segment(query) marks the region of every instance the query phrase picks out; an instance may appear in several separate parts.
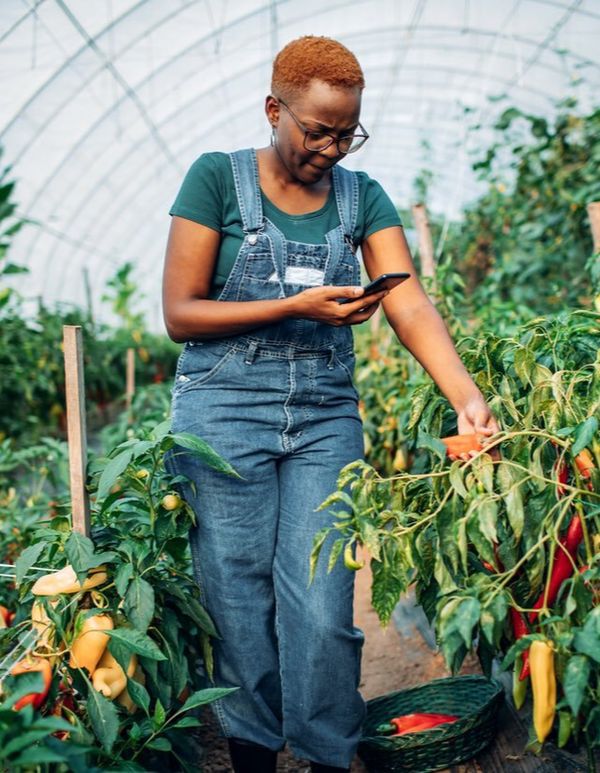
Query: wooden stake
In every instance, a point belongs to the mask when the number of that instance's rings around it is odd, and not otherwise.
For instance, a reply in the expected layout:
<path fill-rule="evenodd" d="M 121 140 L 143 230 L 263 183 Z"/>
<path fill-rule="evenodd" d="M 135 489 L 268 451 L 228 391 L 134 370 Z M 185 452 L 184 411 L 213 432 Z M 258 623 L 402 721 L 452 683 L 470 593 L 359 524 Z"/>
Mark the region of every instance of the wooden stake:
<path fill-rule="evenodd" d="M 135 389 L 135 352 L 134 348 L 127 348 L 126 373 L 126 407 L 128 411 L 130 410 Z"/>
<path fill-rule="evenodd" d="M 593 240 L 593 245 L 594 252 L 600 251 L 600 201 L 589 202 L 587 206 L 587 210 L 590 222 Z"/>
<path fill-rule="evenodd" d="M 86 487 L 87 447 L 82 334 L 80 326 L 64 325 L 63 330 L 63 345 L 65 373 L 67 432 L 69 455 L 70 486 L 72 510 L 72 529 L 86 536 L 90 536 L 90 522 L 89 499 Z"/>
<path fill-rule="evenodd" d="M 433 242 L 431 234 L 427 212 L 424 204 L 417 204 L 412 206 L 412 212 L 414 221 L 418 236 L 418 248 L 420 259 L 422 276 L 433 278 L 435 275 L 435 263 Z"/>

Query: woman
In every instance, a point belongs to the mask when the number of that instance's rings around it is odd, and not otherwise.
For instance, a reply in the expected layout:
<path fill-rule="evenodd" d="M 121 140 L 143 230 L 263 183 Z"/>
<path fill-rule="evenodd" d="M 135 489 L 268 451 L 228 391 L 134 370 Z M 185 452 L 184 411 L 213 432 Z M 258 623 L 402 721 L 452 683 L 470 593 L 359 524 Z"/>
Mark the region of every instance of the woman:
<path fill-rule="evenodd" d="M 332 521 L 332 515 L 315 509 L 334 490 L 340 468 L 363 455 L 362 431 L 353 381 L 352 326 L 370 318 L 380 303 L 400 340 L 426 368 L 457 411 L 459 433 L 492 434 L 498 428 L 482 396 L 458 358 L 444 324 L 418 282 L 398 215 L 381 187 L 364 173 L 353 173 L 336 165 L 369 137 L 359 120 L 364 77 L 355 56 L 337 41 L 309 35 L 289 43 L 274 60 L 271 92 L 264 107 L 272 130 L 271 145 L 260 149 L 202 155 L 191 167 L 174 204 L 164 274 L 164 315 L 170 337 L 186 344 L 178 365 L 173 398 L 173 429 L 199 434 L 233 465 L 241 479 L 218 474 L 181 453 L 172 460 L 173 470 L 194 482 L 184 492 L 198 514 L 198 524 L 190 533 L 194 569 L 204 600 L 221 636 L 215 643 L 215 682 L 240 689 L 212 705 L 229 744 L 234 771 L 275 772 L 277 752 L 288 742 L 296 756 L 309 759 L 313 771 L 349 770 L 360 735 L 366 707 L 358 690 L 363 632 L 352 625 L 353 574 L 340 563 L 328 576 L 322 561 L 308 588 L 309 556 L 315 532 Z M 404 270 L 412 277 L 398 288 L 361 299 L 356 249 L 360 245 L 369 277 Z"/>

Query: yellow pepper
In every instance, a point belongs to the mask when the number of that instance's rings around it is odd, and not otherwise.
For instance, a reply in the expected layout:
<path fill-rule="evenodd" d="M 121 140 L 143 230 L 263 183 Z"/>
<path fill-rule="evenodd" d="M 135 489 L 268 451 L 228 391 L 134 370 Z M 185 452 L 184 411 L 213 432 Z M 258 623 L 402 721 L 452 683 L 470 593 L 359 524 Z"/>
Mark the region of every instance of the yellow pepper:
<path fill-rule="evenodd" d="M 529 660 L 531 671 L 531 679 L 533 698 L 533 719 L 535 732 L 539 742 L 543 743 L 550 732 L 554 721 L 556 705 L 556 682 L 553 645 L 551 641 L 536 640 L 531 644 Z"/>
<path fill-rule="evenodd" d="M 106 648 L 92 676 L 92 682 L 95 689 L 100 692 L 107 698 L 113 700 L 119 696 L 125 689 L 127 685 L 127 676 L 131 678 L 133 675 L 137 666 L 137 657 L 135 654 L 131 656 L 127 670 L 127 675 L 125 673 L 120 665 Z"/>
<path fill-rule="evenodd" d="M 113 619 L 107 614 L 97 614 L 86 618 L 83 622 L 81 629 L 71 645 L 71 654 L 69 664 L 71 668 L 86 668 L 90 674 L 94 673 L 98 663 L 104 652 L 108 643 L 109 635 L 104 631 L 114 629 Z"/>
<path fill-rule="evenodd" d="M 353 544 L 354 543 L 350 542 L 345 545 L 343 557 L 345 567 L 350 570 L 355 571 L 359 570 L 364 566 L 365 562 L 363 560 L 362 562 L 356 561 L 353 555 Z"/>
<path fill-rule="evenodd" d="M 84 580 L 83 585 L 79 583 L 75 571 L 71 565 L 67 564 L 64 568 L 56 572 L 52 572 L 39 578 L 34 584 L 31 590 L 33 595 L 54 596 L 62 593 L 66 594 L 70 594 L 91 589 L 106 582 L 107 578 L 107 574 L 104 570 L 104 566 L 91 569 L 88 577 Z"/>

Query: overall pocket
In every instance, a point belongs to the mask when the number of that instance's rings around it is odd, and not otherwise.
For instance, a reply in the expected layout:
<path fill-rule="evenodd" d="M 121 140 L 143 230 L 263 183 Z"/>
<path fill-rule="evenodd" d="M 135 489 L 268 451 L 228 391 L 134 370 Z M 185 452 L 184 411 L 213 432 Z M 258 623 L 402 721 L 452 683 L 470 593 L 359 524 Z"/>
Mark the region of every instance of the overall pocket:
<path fill-rule="evenodd" d="M 173 395 L 178 395 L 209 383 L 222 369 L 234 355 L 236 350 L 225 344 L 214 344 L 202 342 L 187 342 L 179 360 L 173 390 Z"/>

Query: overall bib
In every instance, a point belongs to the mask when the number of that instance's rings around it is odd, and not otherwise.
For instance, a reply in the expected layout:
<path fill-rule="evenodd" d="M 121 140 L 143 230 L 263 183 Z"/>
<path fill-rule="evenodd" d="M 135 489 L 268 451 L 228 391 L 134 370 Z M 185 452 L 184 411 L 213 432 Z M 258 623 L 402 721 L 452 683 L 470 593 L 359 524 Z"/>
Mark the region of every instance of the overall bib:
<path fill-rule="evenodd" d="M 331 512 L 315 510 L 334 489 L 341 467 L 363 456 L 362 427 L 358 413 L 358 397 L 352 381 L 354 359 L 351 327 L 336 327 L 302 319 L 291 319 L 261 327 L 242 335 L 186 343 L 179 360 L 173 391 L 173 430 L 197 434 L 228 460 L 243 479 L 233 478 L 211 470 L 185 452 L 169 459 L 170 470 L 188 477 L 194 485 L 184 485 L 183 492 L 197 514 L 197 525 L 189 532 L 193 564 L 202 599 L 222 639 L 214 641 L 215 685 L 241 688 L 212 705 L 224 735 L 251 741 L 279 751 L 287 742 L 296 756 L 339 767 L 350 767 L 359 740 L 366 707 L 358 690 L 363 632 L 353 625 L 354 572 L 345 568 L 340 558 L 334 570 L 327 575 L 327 559 L 335 534 L 326 541 L 312 586 L 308 587 L 310 553 L 315 532 L 335 519 Z M 315 285 L 350 285 L 359 283 L 359 264 L 350 244 L 358 212 L 358 181 L 354 174 L 337 166 L 332 169 L 332 181 L 341 224 L 326 234 L 326 243 L 317 245 L 290 241 L 263 215 L 255 150 L 245 150 L 230 155 L 245 238 L 219 301 L 246 301 L 283 298 Z"/>

